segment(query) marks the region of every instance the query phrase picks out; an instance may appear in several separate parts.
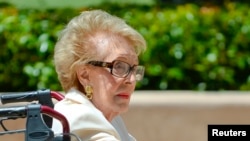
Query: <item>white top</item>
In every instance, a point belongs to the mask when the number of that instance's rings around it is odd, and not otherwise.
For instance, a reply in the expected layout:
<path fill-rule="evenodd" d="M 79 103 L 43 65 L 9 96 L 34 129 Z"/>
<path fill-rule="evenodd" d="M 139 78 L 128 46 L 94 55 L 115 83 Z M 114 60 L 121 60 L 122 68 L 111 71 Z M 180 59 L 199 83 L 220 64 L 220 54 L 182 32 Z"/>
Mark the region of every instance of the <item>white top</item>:
<path fill-rule="evenodd" d="M 120 116 L 116 116 L 112 121 L 111 123 L 116 130 L 119 134 L 121 138 L 122 141 L 136 141 L 136 140 L 133 136 L 129 134 L 123 121 L 121 117 Z"/>
<path fill-rule="evenodd" d="M 121 117 L 119 116 L 115 117 L 111 123 L 105 118 L 101 111 L 100 111 L 79 91 L 75 89 L 71 89 L 66 95 L 64 99 L 55 104 L 55 105 L 54 109 L 59 112 L 63 114 L 67 119 L 70 125 L 70 131 L 75 134 L 81 139 L 84 141 L 135 141 L 135 139 L 128 133 L 126 128 Z M 54 134 L 62 133 L 62 126 L 61 124 L 58 120 L 54 119 L 53 120 L 52 130 L 56 133 Z"/>

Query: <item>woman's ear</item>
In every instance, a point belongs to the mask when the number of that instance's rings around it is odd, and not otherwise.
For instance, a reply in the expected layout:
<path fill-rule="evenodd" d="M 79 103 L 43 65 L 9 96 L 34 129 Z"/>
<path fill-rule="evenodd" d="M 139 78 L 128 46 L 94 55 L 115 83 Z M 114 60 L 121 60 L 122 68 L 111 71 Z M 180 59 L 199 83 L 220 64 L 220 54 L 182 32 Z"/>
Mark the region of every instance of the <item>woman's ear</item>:
<path fill-rule="evenodd" d="M 84 85 L 88 84 L 89 78 L 89 72 L 87 66 L 82 65 L 78 67 L 77 67 L 76 71 L 77 75 L 77 77 L 82 86 L 86 86 Z"/>

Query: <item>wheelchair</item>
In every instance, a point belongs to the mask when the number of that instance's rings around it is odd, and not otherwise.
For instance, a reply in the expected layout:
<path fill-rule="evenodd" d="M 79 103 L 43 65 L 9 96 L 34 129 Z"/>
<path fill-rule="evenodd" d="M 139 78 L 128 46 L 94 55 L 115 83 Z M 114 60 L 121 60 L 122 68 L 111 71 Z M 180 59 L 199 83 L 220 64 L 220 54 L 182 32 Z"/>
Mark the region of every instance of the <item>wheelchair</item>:
<path fill-rule="evenodd" d="M 9 106 L 0 106 L 0 126 L 3 130 L 3 132 L 0 132 L 0 137 L 7 134 L 11 134 L 24 133 L 25 141 L 72 141 L 70 140 L 82 141 L 74 133 L 70 133 L 70 129 L 69 124 L 66 118 L 60 113 L 54 110 L 54 104 L 53 99 L 60 101 L 65 97 L 61 93 L 54 91 L 49 90 L 51 89 L 45 89 L 41 90 L 22 92 L 8 92 L 0 93 L 0 98 L 2 105 L 10 103 L 15 103 L 15 105 Z M 20 118 L 26 118 L 25 129 L 10 130 L 5 126 L 4 121 L 9 120 L 15 120 Z M 61 122 L 64 131 L 60 134 L 55 134 L 51 128 L 52 125 L 53 117 Z M 25 102 L 25 104 L 16 105 L 23 102 Z"/>

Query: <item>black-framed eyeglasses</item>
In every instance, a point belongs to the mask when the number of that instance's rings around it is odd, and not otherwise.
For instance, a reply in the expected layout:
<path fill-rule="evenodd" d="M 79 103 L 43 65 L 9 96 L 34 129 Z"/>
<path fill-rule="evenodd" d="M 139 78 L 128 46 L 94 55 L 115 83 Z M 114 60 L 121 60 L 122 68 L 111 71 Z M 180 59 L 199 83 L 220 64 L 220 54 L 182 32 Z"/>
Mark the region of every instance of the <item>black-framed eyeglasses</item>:
<path fill-rule="evenodd" d="M 144 74 L 144 70 L 145 70 L 144 66 L 136 65 L 131 66 L 127 63 L 123 61 L 117 60 L 115 60 L 111 62 L 94 61 L 87 62 L 90 64 L 94 66 L 102 67 L 106 67 L 110 69 L 111 74 L 117 77 L 124 78 L 128 76 L 131 72 L 135 73 L 136 81 L 139 81 L 143 79 Z"/>

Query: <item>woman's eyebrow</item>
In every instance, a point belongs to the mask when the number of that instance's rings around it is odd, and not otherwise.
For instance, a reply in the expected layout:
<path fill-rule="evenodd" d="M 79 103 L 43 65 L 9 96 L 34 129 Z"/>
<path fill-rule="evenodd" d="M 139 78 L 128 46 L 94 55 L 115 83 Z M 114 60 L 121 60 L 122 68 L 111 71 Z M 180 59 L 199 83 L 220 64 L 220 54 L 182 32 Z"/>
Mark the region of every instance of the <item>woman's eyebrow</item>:
<path fill-rule="evenodd" d="M 137 57 L 131 57 L 133 56 L 129 57 L 128 56 L 127 54 L 123 54 L 122 56 L 119 56 L 114 59 L 117 60 L 122 60 L 136 63 L 137 65 L 138 63 L 139 62 Z M 135 59 L 132 59 L 133 58 Z"/>

